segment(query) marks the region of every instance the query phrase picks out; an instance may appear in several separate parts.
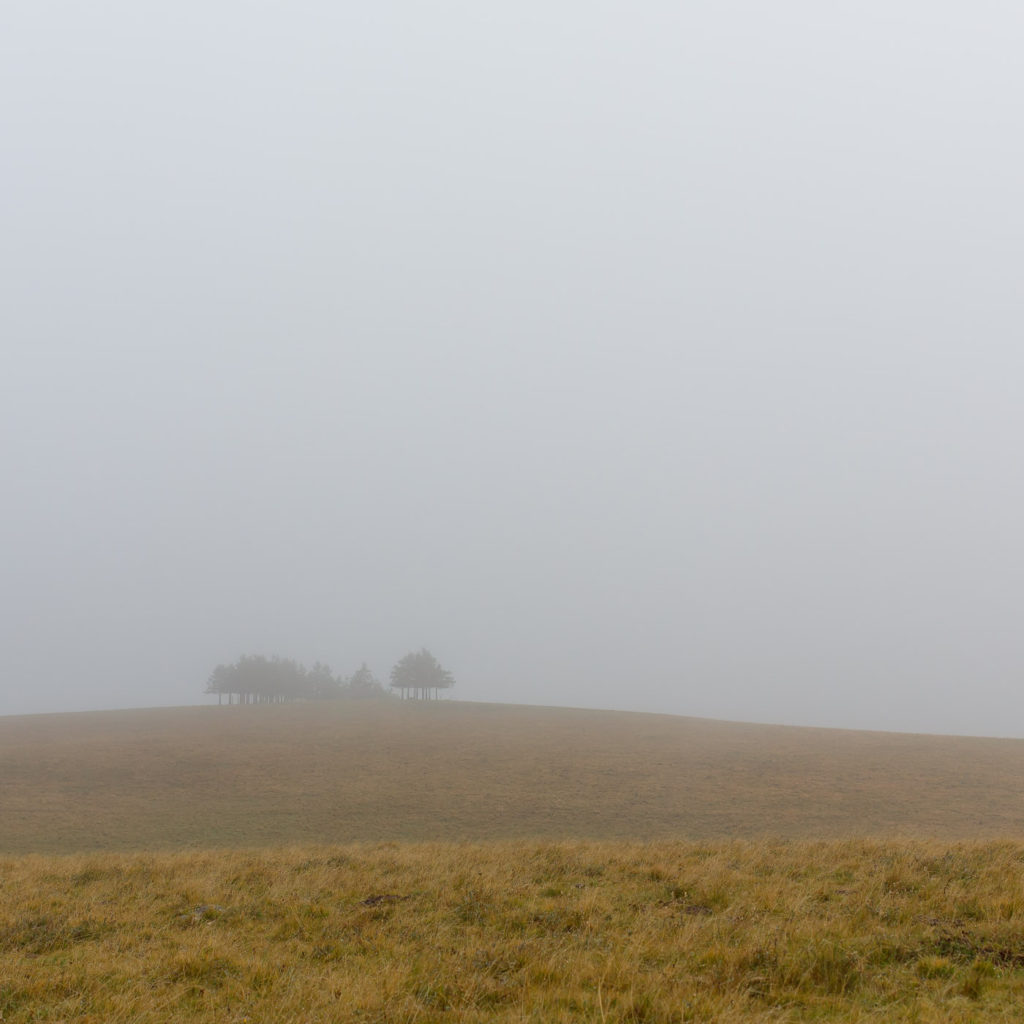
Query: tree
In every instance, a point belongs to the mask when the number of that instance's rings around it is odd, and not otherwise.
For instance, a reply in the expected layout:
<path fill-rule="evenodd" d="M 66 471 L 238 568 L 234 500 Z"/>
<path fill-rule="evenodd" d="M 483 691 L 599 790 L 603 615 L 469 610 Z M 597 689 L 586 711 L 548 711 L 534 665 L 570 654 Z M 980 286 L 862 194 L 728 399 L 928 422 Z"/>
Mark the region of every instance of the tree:
<path fill-rule="evenodd" d="M 242 655 L 235 664 L 216 666 L 208 681 L 206 693 L 218 693 L 219 703 L 227 693 L 229 704 L 272 703 L 330 695 L 317 689 L 328 680 L 337 685 L 327 666 L 316 665 L 314 674 L 309 673 L 302 665 L 292 660 L 275 657 L 269 659 L 261 655 Z"/>
<path fill-rule="evenodd" d="M 364 662 L 348 681 L 347 688 L 348 696 L 358 699 L 373 698 L 378 698 L 386 695 L 386 691 L 372 672 Z"/>
<path fill-rule="evenodd" d="M 231 696 L 234 691 L 232 687 L 233 680 L 232 673 L 233 666 L 218 664 L 211 674 L 207 682 L 205 693 L 210 694 L 217 693 L 219 705 L 223 702 L 223 697 L 226 693 L 230 704 Z"/>
<path fill-rule="evenodd" d="M 306 682 L 312 692 L 312 696 L 317 699 L 332 699 L 340 697 L 342 693 L 342 681 L 334 676 L 329 666 L 316 662 L 306 674 Z"/>
<path fill-rule="evenodd" d="M 406 654 L 393 668 L 391 674 L 391 687 L 401 690 L 402 699 L 436 699 L 438 690 L 450 688 L 455 682 L 451 673 L 444 669 L 427 649 L 423 648 L 419 651 Z"/>

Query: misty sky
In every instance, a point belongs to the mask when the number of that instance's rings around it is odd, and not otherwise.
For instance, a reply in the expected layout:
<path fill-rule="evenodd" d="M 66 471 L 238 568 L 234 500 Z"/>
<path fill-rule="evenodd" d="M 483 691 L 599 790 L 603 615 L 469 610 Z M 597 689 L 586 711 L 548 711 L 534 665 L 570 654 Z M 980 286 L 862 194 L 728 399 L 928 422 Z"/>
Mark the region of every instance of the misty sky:
<path fill-rule="evenodd" d="M 382 678 L 402 653 L 426 645 L 457 677 L 460 698 L 642 709 L 758 721 L 1024 736 L 1024 401 L 1022 135 L 1024 8 L 1014 2 L 933 0 L 477 3 L 70 0 L 5 0 L 0 7 L 0 596 L 0 713 L 199 702 L 210 669 L 243 653 L 279 654 L 352 672 L 365 659 Z"/>

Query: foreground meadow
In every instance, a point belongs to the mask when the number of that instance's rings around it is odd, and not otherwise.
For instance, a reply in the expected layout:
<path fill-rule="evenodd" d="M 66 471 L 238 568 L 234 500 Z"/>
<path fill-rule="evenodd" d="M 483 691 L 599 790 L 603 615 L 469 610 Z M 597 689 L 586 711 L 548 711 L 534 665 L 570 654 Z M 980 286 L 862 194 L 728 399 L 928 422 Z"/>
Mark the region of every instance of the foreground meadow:
<path fill-rule="evenodd" d="M 467 1024 L 479 1021 L 594 1022 L 1018 1021 L 1024 1017 L 1024 844 L 947 844 L 834 841 L 823 842 L 402 844 L 165 854 L 30 856 L 0 858 L 0 1013 L 5 1024 L 33 1021 L 146 1022 L 194 1021 L 281 1024 L 345 1021 Z"/>

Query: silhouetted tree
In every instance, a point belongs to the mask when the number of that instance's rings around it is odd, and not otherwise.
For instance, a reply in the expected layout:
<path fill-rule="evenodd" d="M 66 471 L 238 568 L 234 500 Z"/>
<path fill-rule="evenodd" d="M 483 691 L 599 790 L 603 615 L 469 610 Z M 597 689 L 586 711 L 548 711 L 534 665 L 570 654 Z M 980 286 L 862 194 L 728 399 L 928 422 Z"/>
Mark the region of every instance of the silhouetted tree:
<path fill-rule="evenodd" d="M 228 695 L 229 704 L 231 702 L 232 686 L 234 681 L 232 671 L 233 666 L 218 664 L 211 674 L 207 682 L 205 693 L 210 694 L 216 693 L 218 697 L 218 704 L 222 704 L 224 695 Z"/>
<path fill-rule="evenodd" d="M 267 658 L 261 655 L 245 655 L 232 665 L 217 665 L 207 682 L 206 693 L 218 693 L 220 703 L 227 694 L 228 703 L 268 703 L 317 697 L 317 685 L 327 676 L 336 684 L 326 666 L 317 666 L 319 675 L 313 676 L 301 665 L 292 660 L 277 657 Z"/>
<path fill-rule="evenodd" d="M 347 695 L 357 699 L 378 698 L 388 695 L 386 690 L 364 662 L 348 681 L 347 686 Z"/>
<path fill-rule="evenodd" d="M 329 666 L 316 662 L 306 675 L 307 682 L 312 692 L 312 696 L 317 699 L 334 699 L 340 697 L 343 691 L 343 684 L 340 679 L 334 676 Z"/>
<path fill-rule="evenodd" d="M 402 699 L 420 699 L 427 700 L 436 698 L 438 690 L 450 688 L 455 682 L 451 673 L 444 669 L 427 649 L 423 648 L 419 651 L 407 654 L 393 667 L 391 674 L 391 687 L 401 690 Z"/>

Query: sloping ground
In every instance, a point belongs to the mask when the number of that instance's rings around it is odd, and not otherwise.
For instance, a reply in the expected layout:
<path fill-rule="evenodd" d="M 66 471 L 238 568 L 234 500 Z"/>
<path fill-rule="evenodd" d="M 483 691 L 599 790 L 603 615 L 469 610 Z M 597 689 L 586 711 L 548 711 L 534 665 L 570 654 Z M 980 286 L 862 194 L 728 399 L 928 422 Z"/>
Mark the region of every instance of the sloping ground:
<path fill-rule="evenodd" d="M 0 718 L 0 853 L 55 852 L 400 840 L 484 840 L 510 838 L 657 839 L 903 837 L 954 839 L 1024 836 L 1024 741 L 924 736 L 748 725 L 657 715 L 463 703 L 338 702 L 266 707 L 213 707 Z"/>

